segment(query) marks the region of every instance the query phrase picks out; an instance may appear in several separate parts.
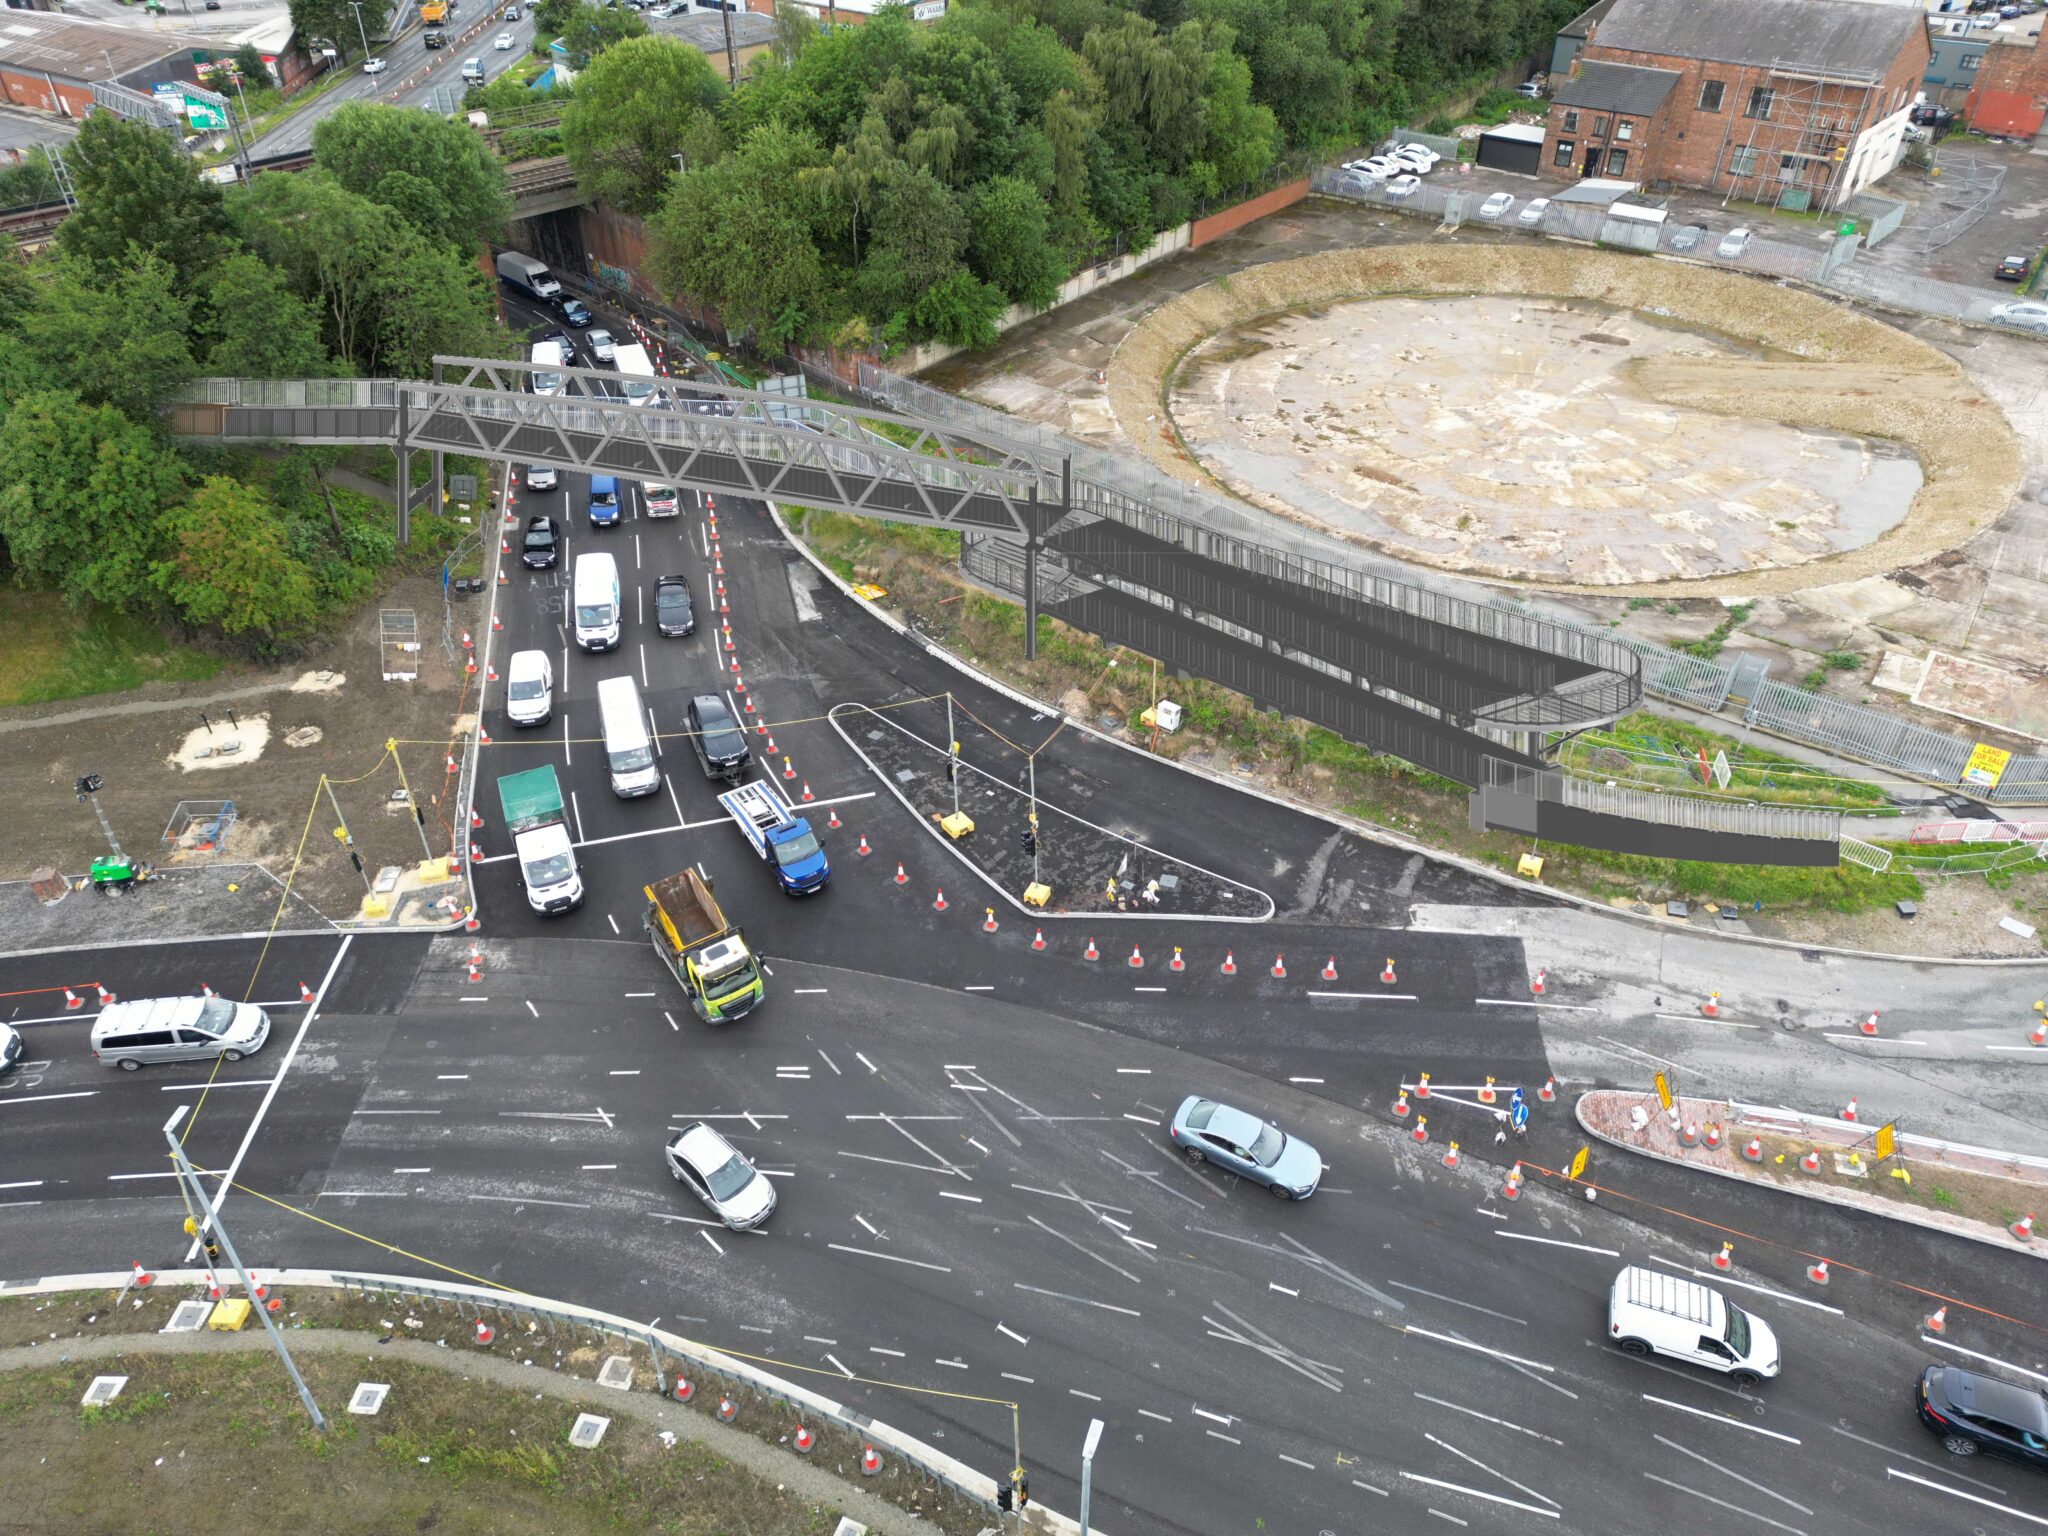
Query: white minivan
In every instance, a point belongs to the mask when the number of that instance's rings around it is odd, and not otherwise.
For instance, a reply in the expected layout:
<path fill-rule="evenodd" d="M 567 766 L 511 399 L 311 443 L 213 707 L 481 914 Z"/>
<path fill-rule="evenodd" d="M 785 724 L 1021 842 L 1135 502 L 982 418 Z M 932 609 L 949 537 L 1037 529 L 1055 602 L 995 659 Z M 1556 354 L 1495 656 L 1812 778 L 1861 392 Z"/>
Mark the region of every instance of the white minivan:
<path fill-rule="evenodd" d="M 131 1071 L 150 1064 L 223 1058 L 233 1063 L 263 1047 L 272 1026 L 267 1013 L 259 1006 L 207 995 L 120 1001 L 103 1008 L 94 1019 L 90 1044 L 95 1060 Z"/>
<path fill-rule="evenodd" d="M 1778 1340 L 1767 1322 L 1747 1313 L 1712 1288 L 1672 1274 L 1640 1266 L 1628 1266 L 1617 1275 L 1610 1294 L 1609 1335 L 1624 1352 L 1636 1355 L 1658 1354 L 1700 1365 L 1727 1375 L 1737 1385 L 1750 1386 L 1779 1374 L 1782 1356 Z"/>
<path fill-rule="evenodd" d="M 552 684 L 551 665 L 545 651 L 533 649 L 514 652 L 507 663 L 505 705 L 507 717 L 515 726 L 534 726 L 546 724 L 551 716 L 552 702 Z"/>
<path fill-rule="evenodd" d="M 586 651 L 609 651 L 619 646 L 621 635 L 621 600 L 616 562 L 609 552 L 579 554 L 575 560 L 572 590 L 574 633 L 577 644 Z"/>
<path fill-rule="evenodd" d="M 532 391 L 539 396 L 556 396 L 564 392 L 564 375 L 558 370 L 566 366 L 566 357 L 562 343 L 544 340 L 532 344 L 530 358 L 534 371 L 528 376 Z"/>
<path fill-rule="evenodd" d="M 602 680 L 597 687 L 601 721 L 612 788 L 620 798 L 631 798 L 657 793 L 663 780 L 656 763 L 649 723 L 635 678 L 627 675 Z"/>

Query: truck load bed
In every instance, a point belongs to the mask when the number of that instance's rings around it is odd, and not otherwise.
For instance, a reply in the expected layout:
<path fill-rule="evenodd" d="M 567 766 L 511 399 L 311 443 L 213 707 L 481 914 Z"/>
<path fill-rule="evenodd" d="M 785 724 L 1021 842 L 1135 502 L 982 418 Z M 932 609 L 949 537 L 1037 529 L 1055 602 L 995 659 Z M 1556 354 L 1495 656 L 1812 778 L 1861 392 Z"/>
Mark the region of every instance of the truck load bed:
<path fill-rule="evenodd" d="M 515 834 L 562 820 L 563 804 L 558 782 L 552 765 L 498 777 L 497 786 L 501 807 L 508 830 Z"/>
<path fill-rule="evenodd" d="M 724 932 L 727 925 L 721 910 L 708 887 L 694 869 L 686 870 L 644 887 L 654 910 L 654 914 L 673 950 L 680 952 Z"/>

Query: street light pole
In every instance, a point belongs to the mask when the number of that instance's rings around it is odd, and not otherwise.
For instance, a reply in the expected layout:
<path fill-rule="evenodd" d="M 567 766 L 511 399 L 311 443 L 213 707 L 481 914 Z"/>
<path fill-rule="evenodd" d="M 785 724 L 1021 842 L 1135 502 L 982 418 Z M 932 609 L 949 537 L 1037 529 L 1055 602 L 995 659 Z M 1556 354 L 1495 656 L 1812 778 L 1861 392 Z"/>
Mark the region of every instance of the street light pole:
<path fill-rule="evenodd" d="M 359 28 L 359 36 L 362 41 L 364 56 L 369 56 L 370 52 L 363 20 L 360 0 L 350 0 L 350 8 L 354 12 Z"/>
<path fill-rule="evenodd" d="M 1078 1516 L 1079 1536 L 1088 1536 L 1089 1528 L 1092 1475 L 1092 1462 L 1104 1428 L 1104 1420 L 1093 1419 L 1087 1432 L 1082 1450 L 1079 1512 Z"/>
<path fill-rule="evenodd" d="M 274 1322 L 257 1294 L 257 1288 L 241 1262 L 215 1207 L 209 1211 L 195 1235 L 203 1239 L 208 1226 L 216 1234 L 257 1315 L 268 1333 L 317 1431 L 325 1433 L 327 1425 L 296 1367 Z M 198 1208 L 206 1212 L 207 1204 L 197 1172 L 186 1157 L 175 1131 L 191 1107 L 182 1105 L 166 1122 L 164 1129 L 176 1173 L 188 1185 Z"/>

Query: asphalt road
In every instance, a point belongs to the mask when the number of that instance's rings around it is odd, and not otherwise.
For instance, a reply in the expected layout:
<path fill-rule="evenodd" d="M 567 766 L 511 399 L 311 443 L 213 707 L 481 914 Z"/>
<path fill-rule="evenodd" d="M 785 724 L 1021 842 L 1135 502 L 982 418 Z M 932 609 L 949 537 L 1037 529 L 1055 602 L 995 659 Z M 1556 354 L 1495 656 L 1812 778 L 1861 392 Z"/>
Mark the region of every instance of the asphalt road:
<path fill-rule="evenodd" d="M 1035 1496 L 1071 1512 L 1073 1458 L 1091 1417 L 1110 1426 L 1097 1462 L 1095 1519 L 1112 1533 L 1383 1531 L 1424 1524 L 1602 1533 L 1686 1527 L 1821 1532 L 2036 1531 L 2048 1513 L 2037 1473 L 1950 1461 L 1910 1413 L 1929 1292 L 1951 1297 L 1948 1344 L 2044 1373 L 2038 1262 L 1604 1152 L 1592 1164 L 1599 1202 L 1536 1178 L 1513 1203 L 1499 1194 L 1505 1159 L 1558 1168 L 1580 1143 L 1564 1102 L 1538 1107 L 1527 1141 L 1495 1146 L 1490 1118 L 1451 1095 L 1432 1102 L 1427 1144 L 1389 1114 L 1396 1085 L 1426 1067 L 1439 1084 L 1535 1085 L 1556 1068 L 1549 1041 L 1655 1028 L 1628 952 L 1544 957 L 1598 1020 L 1527 1007 L 1531 954 L 1517 924 L 1549 921 L 1493 887 L 1071 732 L 1042 756 L 1040 794 L 1273 896 L 1279 916 L 1256 925 L 1109 916 L 1029 919 L 993 896 L 867 772 L 822 715 L 848 698 L 914 715 L 949 686 L 989 731 L 962 737 L 977 762 L 1050 728 L 858 615 L 779 541 L 761 508 L 720 502 L 718 551 L 745 696 L 725 660 L 705 513 L 654 521 L 631 486 L 621 528 L 590 529 L 585 479 L 564 473 L 560 490 L 519 502 L 567 521 L 569 555 L 601 544 L 619 556 L 628 617 L 620 650 L 592 657 L 562 643 L 564 578 L 519 572 L 503 592 L 490 658 L 538 645 L 556 660 L 557 719 L 522 733 L 486 687 L 479 981 L 469 981 L 470 939 L 381 936 L 206 943 L 0 959 L 0 1015 L 24 1024 L 31 1062 L 0 1084 L 0 1270 L 11 1276 L 176 1261 L 184 1206 L 163 1175 L 160 1126 L 186 1103 L 193 1160 L 238 1184 L 224 1210 L 246 1259 L 477 1278 L 685 1327 L 715 1346 L 767 1359 L 1000 1475 L 1016 1401 Z M 1748 1393 L 1692 1370 L 1622 1357 L 1604 1342 L 1604 1292 L 1624 1261 L 1701 1271 L 1726 1230 L 1739 1235 L 1729 1293 L 1781 1332 L 1786 1374 Z M 817 898 L 784 898 L 722 815 L 680 732 L 686 698 L 712 688 L 752 698 L 820 818 L 836 875 Z M 642 883 L 699 864 L 770 967 L 768 1004 L 738 1027 L 700 1026 L 638 932 Z M 110 1073 L 85 1051 L 96 993 L 192 992 L 202 984 L 273 1008 L 269 1049 L 231 1068 Z M 1313 1200 L 1290 1204 L 1177 1160 L 1161 1124 L 1189 1090 L 1221 1096 L 1310 1141 L 1328 1168 Z M 546 761 L 562 775 L 590 897 L 579 913 L 545 921 L 523 907 L 489 785 L 499 773 Z M 715 1123 L 778 1181 L 782 1206 L 762 1234 L 727 1234 L 666 1176 L 661 1142 L 690 1118 Z M 663 739 L 661 793 L 625 802 L 610 792 L 594 715 L 599 679 L 636 675 Z M 700 592 L 697 636 L 659 640 L 639 604 L 655 575 L 687 574 Z M 1836 1276 L 1825 1290 L 1805 1279 L 1806 1253 L 1827 1253 Z M 1462 912 L 1467 932 L 1413 921 Z"/>

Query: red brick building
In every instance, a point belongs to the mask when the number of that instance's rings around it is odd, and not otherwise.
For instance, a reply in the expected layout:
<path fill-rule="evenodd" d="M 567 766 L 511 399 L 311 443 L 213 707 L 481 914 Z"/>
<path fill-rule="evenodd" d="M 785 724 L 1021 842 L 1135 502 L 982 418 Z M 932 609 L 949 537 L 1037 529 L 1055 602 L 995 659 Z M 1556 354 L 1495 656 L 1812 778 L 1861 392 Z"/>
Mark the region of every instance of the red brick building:
<path fill-rule="evenodd" d="M 2048 122 L 2048 47 L 2042 46 L 2039 24 L 2030 31 L 2008 33 L 2002 28 L 1992 33 L 1977 74 L 1977 79 L 1964 104 L 1963 118 L 1972 131 L 2012 138 L 2039 136 Z"/>
<path fill-rule="evenodd" d="M 1864 0 L 1620 0 L 1594 24 L 1569 80 L 1553 80 L 1544 156 L 1545 173 L 1559 177 L 1602 176 L 1705 189 L 1775 206 L 1830 208 L 1890 171 L 1902 157 L 1908 110 L 1931 56 L 1923 15 L 1919 8 Z"/>

